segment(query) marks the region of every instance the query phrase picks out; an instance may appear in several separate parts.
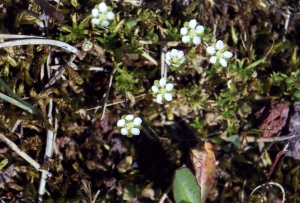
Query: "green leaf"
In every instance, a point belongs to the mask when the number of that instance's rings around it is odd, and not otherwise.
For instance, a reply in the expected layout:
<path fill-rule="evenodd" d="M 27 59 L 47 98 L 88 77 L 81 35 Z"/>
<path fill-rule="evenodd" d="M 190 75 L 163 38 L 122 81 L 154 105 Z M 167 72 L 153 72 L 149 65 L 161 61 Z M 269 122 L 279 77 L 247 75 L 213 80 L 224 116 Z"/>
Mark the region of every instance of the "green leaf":
<path fill-rule="evenodd" d="M 300 90 L 296 90 L 293 94 L 292 96 L 292 100 L 300 101 Z"/>
<path fill-rule="evenodd" d="M 193 12 L 194 12 L 196 8 L 196 7 L 200 4 L 196 1 L 192 3 L 186 8 L 185 9 L 183 12 L 185 16 L 193 14 Z"/>
<path fill-rule="evenodd" d="M 90 20 L 90 16 L 87 17 L 81 21 L 80 25 L 79 23 L 78 29 L 80 29 L 80 30 L 84 28 L 89 22 Z"/>
<path fill-rule="evenodd" d="M 125 28 L 127 32 L 132 32 L 133 28 L 137 25 L 137 21 L 133 19 L 129 19 L 125 24 Z"/>
<path fill-rule="evenodd" d="M 264 57 L 260 59 L 247 66 L 245 69 L 252 69 L 262 63 L 265 62 L 266 58 Z"/>
<path fill-rule="evenodd" d="M 129 200 L 135 198 L 140 195 L 141 191 L 139 190 L 142 190 L 137 187 L 132 185 L 126 185 L 124 188 L 123 200 Z"/>
<path fill-rule="evenodd" d="M 172 187 L 173 191 L 173 195 L 176 203 L 184 203 L 182 202 L 189 203 L 200 203 L 200 188 L 196 181 L 196 180 L 192 172 L 187 168 L 183 167 L 175 171 L 175 173 L 173 179 L 173 183 Z"/>
<path fill-rule="evenodd" d="M 230 142 L 232 142 L 239 150 L 241 148 L 241 144 L 238 136 L 237 135 L 233 135 L 233 136 L 228 137 L 227 141 Z"/>
<path fill-rule="evenodd" d="M 138 60 L 139 58 L 139 54 L 137 53 L 126 53 L 126 55 L 130 58 L 128 59 L 134 60 Z"/>
<path fill-rule="evenodd" d="M 158 62 L 147 53 L 143 51 L 141 55 L 146 58 L 150 61 L 155 65 L 157 66 L 158 64 Z"/>
<path fill-rule="evenodd" d="M 124 19 L 121 21 L 120 21 L 113 31 L 112 33 L 116 33 L 114 34 L 118 33 L 118 32 L 123 25 L 124 23 Z"/>
<path fill-rule="evenodd" d="M 4 167 L 8 164 L 8 159 L 3 159 L 0 163 L 0 171 L 2 171 Z"/>
<path fill-rule="evenodd" d="M 65 31 L 70 32 L 72 32 L 73 28 L 68 25 L 64 25 L 66 24 L 62 25 L 61 24 L 60 28 Z"/>

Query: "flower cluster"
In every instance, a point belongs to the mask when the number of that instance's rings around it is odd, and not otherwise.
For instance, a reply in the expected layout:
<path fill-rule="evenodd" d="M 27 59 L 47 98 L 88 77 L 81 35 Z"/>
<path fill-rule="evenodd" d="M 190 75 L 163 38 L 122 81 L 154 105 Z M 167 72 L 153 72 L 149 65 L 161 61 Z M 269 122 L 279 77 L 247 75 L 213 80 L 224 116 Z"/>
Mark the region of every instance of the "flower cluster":
<path fill-rule="evenodd" d="M 98 5 L 98 8 L 94 8 L 92 11 L 92 21 L 91 19 L 92 24 L 100 25 L 104 27 L 108 26 L 109 25 L 109 21 L 114 19 L 115 18 L 115 14 L 112 12 L 112 8 L 106 5 L 107 4 L 103 2 Z"/>
<path fill-rule="evenodd" d="M 166 63 L 171 67 L 175 67 L 177 68 L 183 64 L 185 60 L 185 57 L 183 51 L 179 51 L 175 49 L 172 49 L 171 52 L 167 52 L 166 55 Z"/>
<path fill-rule="evenodd" d="M 138 117 L 134 117 L 133 115 L 125 115 L 127 116 L 122 116 L 122 117 L 117 123 L 117 125 L 120 129 L 121 134 L 126 136 L 131 137 L 134 135 L 138 135 L 140 134 L 140 130 L 142 121 L 142 119 Z"/>
<path fill-rule="evenodd" d="M 170 101 L 172 100 L 173 90 L 174 85 L 171 83 L 167 83 L 167 80 L 165 78 L 161 78 L 160 81 L 155 80 L 153 87 L 152 85 L 153 96 L 156 97 L 156 101 L 161 104 L 163 100 Z"/>
<path fill-rule="evenodd" d="M 223 41 L 219 40 L 218 39 L 217 43 L 212 46 L 208 46 L 207 49 L 206 48 L 208 54 L 212 55 L 210 59 L 210 63 L 218 65 L 219 64 L 220 64 L 224 67 L 227 67 L 227 63 L 226 59 L 228 59 L 232 57 L 234 55 L 230 52 L 226 50 L 228 49 L 227 45 L 224 45 Z"/>
<path fill-rule="evenodd" d="M 196 45 L 199 45 L 201 42 L 201 36 L 203 36 L 204 32 L 204 27 L 201 25 L 197 25 L 197 21 L 194 19 L 192 19 L 189 23 L 187 22 L 184 23 L 184 27 L 180 29 L 180 32 L 182 36 L 182 42 L 185 43 L 191 44 L 192 43 Z"/>
<path fill-rule="evenodd" d="M 223 41 L 219 40 L 215 43 L 209 46 L 206 44 L 210 42 L 210 34 L 205 34 L 205 30 L 203 26 L 198 24 L 196 20 L 192 19 L 191 21 L 184 23 L 184 27 L 180 28 L 180 33 L 182 36 L 182 41 L 183 43 L 199 45 L 202 39 L 205 43 L 207 54 L 211 56 L 209 62 L 215 65 L 220 65 L 227 68 L 227 59 L 229 59 L 234 55 L 228 51 L 228 46 L 224 45 Z M 168 83 L 166 79 L 163 76 L 159 81 L 155 80 L 152 87 L 153 95 L 158 103 L 162 104 L 163 101 L 172 101 L 173 93 L 173 89 L 174 85 L 172 83 Z M 117 124 L 118 128 L 120 128 L 121 134 L 126 135 L 129 137 L 140 134 L 140 129 L 142 121 L 138 116 L 135 119 L 133 115 L 121 116 L 123 118 L 119 120 Z M 183 51 L 175 49 L 173 49 L 166 53 L 166 57 L 165 62 L 173 71 L 178 69 L 185 61 L 185 56 Z M 203 79 L 200 83 L 204 83 L 205 81 L 206 72 L 202 71 L 201 75 Z M 228 89 L 232 88 L 231 84 L 233 80 L 229 79 L 227 83 Z M 100 5 L 105 3 L 101 3 L 99 6 L 100 11 L 105 11 L 107 16 L 109 13 L 105 4 L 105 9 L 100 10 Z M 93 17 L 98 16 L 99 12 L 98 10 L 93 12 Z M 99 19 L 93 20 L 99 23 L 105 21 Z M 108 22 L 104 24 L 108 25 Z M 103 23 L 101 25 L 103 26 Z"/>

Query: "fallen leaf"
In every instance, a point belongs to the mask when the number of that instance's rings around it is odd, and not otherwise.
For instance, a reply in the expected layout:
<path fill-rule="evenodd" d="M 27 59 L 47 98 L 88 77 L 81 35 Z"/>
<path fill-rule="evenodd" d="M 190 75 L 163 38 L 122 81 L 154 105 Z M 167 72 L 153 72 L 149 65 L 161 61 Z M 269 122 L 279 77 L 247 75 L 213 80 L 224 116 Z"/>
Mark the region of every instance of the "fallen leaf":
<path fill-rule="evenodd" d="M 269 108 L 264 108 L 263 112 L 261 113 L 260 111 L 260 118 L 264 116 L 266 116 L 266 117 L 263 122 L 258 128 L 261 129 L 266 130 L 261 134 L 266 138 L 270 137 L 273 135 L 277 133 L 285 126 L 288 116 L 289 111 L 289 107 L 288 105 L 284 103 L 280 103 L 272 100 Z"/>
<path fill-rule="evenodd" d="M 295 135 L 296 136 L 290 139 L 289 140 L 289 146 L 287 150 L 287 152 L 285 152 L 285 155 L 289 157 L 293 157 L 295 159 L 300 160 L 300 102 L 295 102 L 293 106 L 292 114 L 289 120 L 289 125 L 288 123 L 289 131 L 290 133 Z"/>
<path fill-rule="evenodd" d="M 96 131 L 96 129 L 101 133 L 99 134 L 103 134 L 107 133 L 107 132 L 112 130 L 112 126 L 110 125 L 109 118 L 110 118 L 108 114 L 104 115 L 104 116 L 102 120 L 99 119 L 95 120 L 95 123 L 94 121 L 93 125 Z"/>
<path fill-rule="evenodd" d="M 16 174 L 16 171 L 14 169 L 14 165 L 12 164 L 9 166 L 0 173 L 0 187 L 2 187 L 7 183 L 12 182 L 12 176 L 13 178 Z"/>
<path fill-rule="evenodd" d="M 190 154 L 191 158 L 194 168 L 196 174 L 196 178 L 197 182 L 201 189 L 201 203 L 205 202 L 213 185 L 214 180 L 215 176 L 216 162 L 213 146 L 210 142 L 205 142 L 204 144 L 204 148 L 199 144 L 194 148 L 192 149 Z"/>

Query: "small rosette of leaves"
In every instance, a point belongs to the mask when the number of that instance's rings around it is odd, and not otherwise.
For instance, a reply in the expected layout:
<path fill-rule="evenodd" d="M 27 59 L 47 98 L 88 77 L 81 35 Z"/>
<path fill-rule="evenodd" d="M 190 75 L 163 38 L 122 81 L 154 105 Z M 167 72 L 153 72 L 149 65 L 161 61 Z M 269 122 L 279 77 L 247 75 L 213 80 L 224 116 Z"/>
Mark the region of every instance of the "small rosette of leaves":
<path fill-rule="evenodd" d="M 135 117 L 132 115 L 123 115 L 119 121 L 118 120 L 117 125 L 122 135 L 124 135 L 128 137 L 132 137 L 134 135 L 139 135 L 140 133 L 141 126 L 142 120 L 140 117 Z"/>
<path fill-rule="evenodd" d="M 156 99 L 157 103 L 163 104 L 162 103 L 164 100 L 169 101 L 173 100 L 172 99 L 173 93 L 173 89 L 174 85 L 171 83 L 167 83 L 167 80 L 165 78 L 161 78 L 159 81 L 157 80 L 154 81 L 154 85 L 152 86 L 153 96 L 157 98 Z"/>

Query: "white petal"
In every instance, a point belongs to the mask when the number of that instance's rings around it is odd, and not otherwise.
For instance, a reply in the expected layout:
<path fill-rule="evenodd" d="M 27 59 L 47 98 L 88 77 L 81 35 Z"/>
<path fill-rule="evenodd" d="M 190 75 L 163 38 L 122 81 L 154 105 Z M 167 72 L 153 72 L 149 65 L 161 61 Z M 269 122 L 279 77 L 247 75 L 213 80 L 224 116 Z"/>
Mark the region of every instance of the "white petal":
<path fill-rule="evenodd" d="M 154 85 L 155 86 L 151 86 L 153 87 L 151 88 L 154 93 L 158 92 L 159 91 L 158 87 Z"/>
<path fill-rule="evenodd" d="M 166 54 L 166 59 L 170 60 L 171 58 L 171 54 L 172 53 L 168 52 Z"/>
<path fill-rule="evenodd" d="M 186 35 L 188 33 L 188 29 L 185 27 L 181 28 L 180 31 L 181 35 Z"/>
<path fill-rule="evenodd" d="M 166 93 L 165 92 L 164 97 L 167 101 L 171 101 L 172 99 L 172 94 L 170 93 Z"/>
<path fill-rule="evenodd" d="M 139 135 L 140 134 L 140 130 L 137 128 L 132 128 L 131 131 L 132 134 L 135 135 Z"/>
<path fill-rule="evenodd" d="M 221 65 L 224 67 L 227 67 L 227 61 L 225 59 L 221 58 L 219 60 Z"/>
<path fill-rule="evenodd" d="M 180 65 L 184 63 L 185 61 L 185 57 L 184 57 L 180 59 Z"/>
<path fill-rule="evenodd" d="M 122 128 L 121 130 L 121 134 L 124 135 L 128 135 L 128 130 L 126 128 Z"/>
<path fill-rule="evenodd" d="M 102 2 L 101 2 L 98 7 L 100 8 L 98 9 L 102 12 L 106 12 L 107 11 L 107 7 L 106 3 Z"/>
<path fill-rule="evenodd" d="M 172 83 L 168 83 L 170 84 L 167 84 L 165 89 L 168 91 L 171 91 L 173 89 L 174 85 Z"/>
<path fill-rule="evenodd" d="M 133 122 L 135 126 L 137 126 L 141 125 L 142 121 L 143 120 L 139 117 L 136 117 Z"/>
<path fill-rule="evenodd" d="M 206 50 L 209 54 L 213 55 L 217 52 L 216 51 L 214 47 L 210 46 L 209 47 L 208 46 Z"/>
<path fill-rule="evenodd" d="M 189 43 L 190 41 L 190 37 L 187 35 L 186 35 L 182 37 L 182 42 L 185 43 Z"/>
<path fill-rule="evenodd" d="M 176 57 L 178 53 L 178 50 L 174 49 L 172 49 L 171 52 L 171 58 Z"/>
<path fill-rule="evenodd" d="M 162 95 L 160 94 L 158 94 L 156 99 L 158 103 L 160 103 L 161 105 L 162 101 Z"/>
<path fill-rule="evenodd" d="M 171 54 L 172 53 L 168 52 L 166 54 L 166 61 L 165 61 L 169 66 L 171 62 Z"/>
<path fill-rule="evenodd" d="M 200 33 L 204 32 L 204 27 L 201 25 L 200 25 L 196 27 L 196 33 L 200 34 Z"/>
<path fill-rule="evenodd" d="M 166 62 L 170 67 L 171 63 L 171 59 L 166 59 L 165 63 Z"/>
<path fill-rule="evenodd" d="M 101 21 L 97 18 L 92 18 L 91 23 L 94 24 L 98 25 L 100 22 Z"/>
<path fill-rule="evenodd" d="M 128 121 L 130 121 L 134 119 L 134 116 L 129 114 L 130 115 L 128 115 L 124 118 Z"/>
<path fill-rule="evenodd" d="M 199 45 L 201 42 L 201 41 L 200 37 L 196 36 L 195 37 L 194 35 L 193 42 L 195 45 Z"/>
<path fill-rule="evenodd" d="M 212 56 L 210 59 L 210 63 L 215 64 L 216 62 L 217 57 L 216 56 Z"/>
<path fill-rule="evenodd" d="M 198 22 L 194 19 L 189 22 L 189 26 L 192 30 L 193 29 L 196 27 L 197 23 Z"/>
<path fill-rule="evenodd" d="M 99 13 L 99 10 L 95 8 L 93 9 L 92 10 L 92 15 L 93 17 L 97 17 Z"/>
<path fill-rule="evenodd" d="M 222 40 L 218 40 L 216 44 L 216 48 L 219 50 L 221 50 L 224 46 L 224 44 Z"/>
<path fill-rule="evenodd" d="M 115 18 L 115 14 L 113 12 L 109 11 L 107 14 L 107 18 L 110 20 L 113 20 Z"/>
<path fill-rule="evenodd" d="M 184 58 L 184 52 L 182 51 L 178 51 L 177 56 L 179 58 Z"/>
<path fill-rule="evenodd" d="M 166 79 L 165 78 L 161 78 L 159 82 L 160 87 L 163 87 L 166 83 Z"/>
<path fill-rule="evenodd" d="M 227 81 L 227 85 L 229 89 L 231 89 L 231 85 L 232 81 L 231 79 Z"/>
<path fill-rule="evenodd" d="M 226 50 L 223 54 L 224 57 L 227 58 L 231 58 L 233 55 L 231 52 L 227 51 Z"/>
<path fill-rule="evenodd" d="M 124 119 L 120 119 L 117 123 L 118 128 L 119 127 L 123 127 L 125 124 L 126 123 Z"/>
<path fill-rule="evenodd" d="M 101 22 L 101 26 L 105 27 L 109 25 L 109 22 L 106 20 L 105 20 Z"/>

